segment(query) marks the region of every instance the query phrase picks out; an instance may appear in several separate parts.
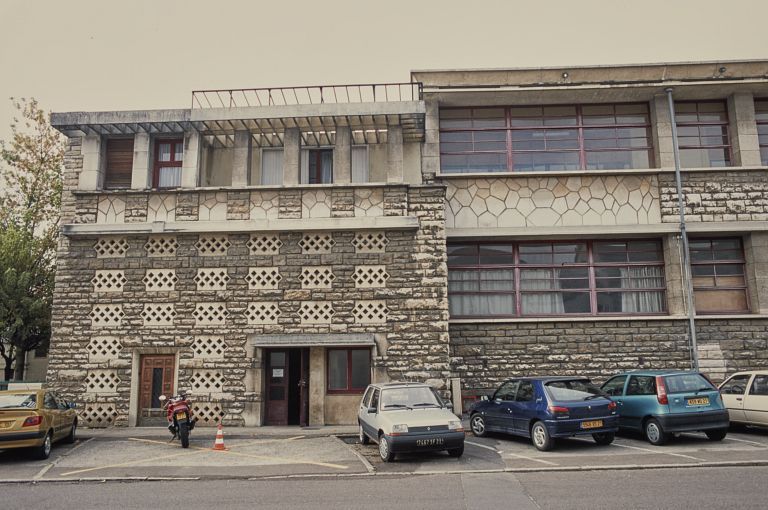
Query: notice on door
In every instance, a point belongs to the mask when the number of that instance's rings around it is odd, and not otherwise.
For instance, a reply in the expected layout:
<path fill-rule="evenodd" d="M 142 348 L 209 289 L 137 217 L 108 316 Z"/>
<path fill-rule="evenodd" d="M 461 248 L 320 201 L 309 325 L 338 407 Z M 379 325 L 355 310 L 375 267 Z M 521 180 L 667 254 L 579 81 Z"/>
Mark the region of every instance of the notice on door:
<path fill-rule="evenodd" d="M 282 368 L 273 368 L 272 371 L 272 377 L 275 378 L 280 378 L 284 377 L 284 369 Z"/>

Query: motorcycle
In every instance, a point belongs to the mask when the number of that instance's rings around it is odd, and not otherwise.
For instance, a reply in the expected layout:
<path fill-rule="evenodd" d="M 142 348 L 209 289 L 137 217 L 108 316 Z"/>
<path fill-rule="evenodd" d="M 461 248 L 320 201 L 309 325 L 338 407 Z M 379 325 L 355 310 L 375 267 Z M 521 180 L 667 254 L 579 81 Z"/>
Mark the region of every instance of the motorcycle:
<path fill-rule="evenodd" d="M 160 402 L 169 401 L 162 407 L 167 410 L 168 427 L 169 431 L 173 434 L 172 441 L 179 436 L 182 448 L 189 448 L 189 437 L 190 433 L 194 428 L 197 418 L 192 416 L 191 405 L 187 395 L 181 394 L 169 398 L 164 395 L 159 396 Z"/>

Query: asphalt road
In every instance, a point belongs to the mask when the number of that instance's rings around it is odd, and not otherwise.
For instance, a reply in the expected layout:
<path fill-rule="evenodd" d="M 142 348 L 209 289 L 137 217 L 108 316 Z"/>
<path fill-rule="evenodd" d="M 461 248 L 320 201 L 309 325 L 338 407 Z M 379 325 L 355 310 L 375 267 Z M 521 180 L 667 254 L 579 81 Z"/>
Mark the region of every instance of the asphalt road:
<path fill-rule="evenodd" d="M 704 468 L 611 471 L 605 472 L 485 473 L 408 476 L 390 476 L 265 480 L 212 480 L 188 482 L 74 483 L 11 484 L 2 486 L 2 507 L 18 509 L 61 508 L 95 509 L 200 508 L 252 509 L 256 508 L 305 509 L 433 509 L 437 510 L 502 508 L 507 509 L 587 509 L 592 510 L 626 508 L 639 509 L 705 509 L 714 508 L 765 509 L 765 482 L 768 478 L 768 467 Z"/>

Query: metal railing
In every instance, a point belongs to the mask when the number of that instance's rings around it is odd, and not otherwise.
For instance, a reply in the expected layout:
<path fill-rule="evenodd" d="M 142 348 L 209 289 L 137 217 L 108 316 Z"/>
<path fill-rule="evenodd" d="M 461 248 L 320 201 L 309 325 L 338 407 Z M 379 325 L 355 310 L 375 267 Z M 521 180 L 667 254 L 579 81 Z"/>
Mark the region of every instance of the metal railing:
<path fill-rule="evenodd" d="M 417 101 L 422 99 L 423 86 L 421 82 L 403 83 L 327 85 L 292 87 L 206 90 L 192 91 L 192 109 L 227 108 L 261 106 L 283 106 L 321 104 L 335 104 L 402 101 Z"/>

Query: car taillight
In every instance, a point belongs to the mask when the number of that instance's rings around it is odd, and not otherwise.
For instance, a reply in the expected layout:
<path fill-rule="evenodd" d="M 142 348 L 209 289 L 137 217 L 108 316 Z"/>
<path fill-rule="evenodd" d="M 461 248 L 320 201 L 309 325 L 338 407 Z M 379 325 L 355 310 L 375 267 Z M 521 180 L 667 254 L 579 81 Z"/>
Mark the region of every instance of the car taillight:
<path fill-rule="evenodd" d="M 656 387 L 657 399 L 659 403 L 664 405 L 668 405 L 668 400 L 666 388 L 663 378 L 660 376 L 656 376 L 655 381 L 656 379 Z"/>
<path fill-rule="evenodd" d="M 556 416 L 557 417 L 568 417 L 570 410 L 569 408 L 561 406 L 557 406 L 549 405 L 548 408 L 549 412 Z"/>
<path fill-rule="evenodd" d="M 617 405 L 615 402 L 611 401 L 608 405 L 608 409 L 612 411 L 616 410 L 617 406 Z"/>
<path fill-rule="evenodd" d="M 31 417 L 27 417 L 23 423 L 22 427 L 31 426 L 37 426 L 41 424 L 43 420 L 43 416 L 29 416 Z"/>

